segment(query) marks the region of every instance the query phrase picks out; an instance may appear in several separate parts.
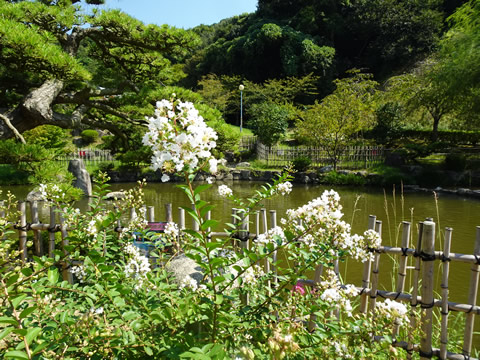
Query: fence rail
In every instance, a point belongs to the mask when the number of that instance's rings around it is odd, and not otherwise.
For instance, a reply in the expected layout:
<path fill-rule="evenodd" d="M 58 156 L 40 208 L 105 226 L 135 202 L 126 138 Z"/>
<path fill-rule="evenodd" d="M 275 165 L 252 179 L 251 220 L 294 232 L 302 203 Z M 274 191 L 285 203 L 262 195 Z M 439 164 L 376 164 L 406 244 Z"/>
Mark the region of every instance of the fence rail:
<path fill-rule="evenodd" d="M 256 149 L 258 159 L 266 161 L 268 165 L 279 166 L 283 166 L 292 161 L 300 157 L 308 157 L 311 161 L 311 166 L 316 167 L 320 167 L 334 164 L 333 163 L 332 157 L 325 148 L 315 147 L 306 147 L 284 148 L 277 146 L 269 147 L 258 142 Z M 339 168 L 348 168 L 352 169 L 359 168 L 368 168 L 383 162 L 385 154 L 384 148 L 379 146 L 351 146 L 344 149 L 338 157 L 338 162 L 337 164 Z"/>
<path fill-rule="evenodd" d="M 476 303 L 480 273 L 480 226 L 477 230 L 473 254 L 450 253 L 453 229 L 445 228 L 443 251 L 435 251 L 436 225 L 433 221 L 427 220 L 419 223 L 416 244 L 411 245 L 411 222 L 402 222 L 402 238 L 401 247 L 380 246 L 369 250 L 374 253 L 374 260 L 365 261 L 362 283 L 358 288 L 360 292 L 360 312 L 374 315 L 378 297 L 392 299 L 410 304 L 410 328 L 422 328 L 420 344 L 415 343 L 410 330 L 407 338 L 394 341 L 393 345 L 407 350 L 407 359 L 412 359 L 412 353 L 418 353 L 421 359 L 428 359 L 434 356 L 443 359 L 471 359 L 475 316 L 480 314 L 480 308 Z M 54 207 L 49 207 L 49 223 L 42 223 L 39 218 L 39 204 L 35 201 L 30 203 L 31 224 L 27 222 L 27 202 L 19 202 L 20 220 L 12 225 L 18 232 L 20 256 L 23 261 L 27 261 L 31 253 L 38 255 L 47 254 L 52 257 L 56 246 L 55 232 L 61 232 L 62 241 L 60 245 L 63 252 L 68 244 L 68 231 L 61 216 L 59 216 Z M 470 286 L 467 303 L 462 304 L 449 301 L 449 268 L 457 263 L 471 263 Z M 254 238 L 268 229 L 276 227 L 276 210 L 270 210 L 267 224 L 267 210 L 262 209 L 252 222 L 254 229 L 251 234 L 249 218 L 232 217 L 239 227 L 239 232 L 236 237 L 240 239 Z M 448 351 L 448 318 L 451 311 L 465 313 L 465 324 L 462 354 L 458 354 Z M 385 254 L 399 257 L 399 261 L 394 262 L 394 270 L 397 274 L 396 287 L 391 291 L 379 290 L 379 270 L 381 258 Z M 442 269 L 441 293 L 439 300 L 434 297 L 434 261 L 440 261 Z M 433 344 L 433 311 L 435 307 L 440 308 L 440 345 Z M 301 281 L 306 285 L 315 287 L 320 281 L 324 266 L 318 265 L 313 279 Z M 382 234 L 382 223 L 374 215 L 370 215 L 368 228 Z M 413 272 L 412 293 L 405 292 L 405 279 L 409 268 Z M 153 223 L 155 216 L 155 208 L 151 207 L 143 207 L 147 220 Z M 178 225 L 181 230 L 186 228 L 184 208 L 179 208 Z M 166 221 L 173 221 L 172 204 L 165 204 Z M 73 281 L 72 275 L 65 262 L 62 271 L 65 280 Z M 27 232 L 33 232 L 33 249 L 27 249 Z M 265 263 L 266 271 L 276 272 L 274 259 Z M 315 327 L 315 315 L 312 313 L 308 326 L 312 331 Z M 48 230 L 45 249 L 40 230 Z M 399 325 L 393 325 L 394 340 L 399 335 Z M 240 248 L 248 246 L 248 241 L 239 241 Z M 226 233 L 213 233 L 213 236 L 226 236 Z M 377 340 L 382 339 L 382 334 L 374 334 Z M 193 221 L 191 226 L 198 229 L 198 224 Z M 422 319 L 417 323 L 417 311 Z M 237 214 L 237 210 L 232 208 L 232 215 Z M 414 266 L 407 267 L 409 259 Z M 121 230 L 121 224 L 117 223 L 117 230 Z M 135 217 L 133 211 L 129 215 Z M 0 212 L 0 218 L 5 216 Z"/>

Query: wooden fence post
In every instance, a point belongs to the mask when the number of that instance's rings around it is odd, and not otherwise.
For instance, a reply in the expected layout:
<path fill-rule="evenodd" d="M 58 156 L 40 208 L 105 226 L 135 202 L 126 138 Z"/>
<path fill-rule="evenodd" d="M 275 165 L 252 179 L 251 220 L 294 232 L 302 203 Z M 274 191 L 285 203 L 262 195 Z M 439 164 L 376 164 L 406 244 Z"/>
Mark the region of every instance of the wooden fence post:
<path fill-rule="evenodd" d="M 447 359 L 448 328 L 448 316 L 449 312 L 448 305 L 448 294 L 449 264 L 449 260 L 451 246 L 452 230 L 451 228 L 445 228 L 444 248 L 443 257 L 442 259 L 443 263 L 443 274 L 441 287 L 442 291 L 441 329 L 441 331 L 440 359 Z"/>
<path fill-rule="evenodd" d="M 18 203 L 18 206 L 20 214 L 20 218 L 19 239 L 19 245 L 20 255 L 22 262 L 26 262 L 27 260 L 27 248 L 26 244 L 27 240 L 26 223 L 27 225 L 26 218 L 26 205 L 24 201 Z"/>
<path fill-rule="evenodd" d="M 361 295 L 360 313 L 366 313 L 368 308 L 368 301 L 366 292 L 369 288 L 370 284 L 371 269 L 372 261 L 367 259 L 364 264 L 362 283 L 363 292 Z M 376 216 L 370 214 L 368 225 L 368 229 L 375 230 Z"/>
<path fill-rule="evenodd" d="M 70 270 L 71 263 L 68 257 L 69 254 L 66 248 L 69 244 L 67 231 L 63 216 L 64 215 L 60 214 L 60 225 L 62 241 L 62 249 L 65 257 L 63 261 L 62 262 L 62 274 L 63 280 L 67 281 L 71 284 L 73 284 L 73 276 Z"/>
<path fill-rule="evenodd" d="M 418 295 L 419 279 L 421 260 L 419 256 L 422 245 L 423 233 L 423 222 L 420 222 L 419 225 L 417 242 L 415 250 L 417 256 L 415 258 L 415 264 L 413 280 L 413 286 L 411 302 L 410 317 L 410 325 L 412 328 L 416 328 L 416 314 L 415 310 L 418 303 L 417 297 Z M 413 352 L 414 348 L 413 339 L 413 333 L 409 332 L 408 338 L 407 351 L 407 359 L 411 359 Z"/>
<path fill-rule="evenodd" d="M 173 222 L 172 204 L 171 203 L 167 203 L 166 205 L 165 203 L 166 217 L 166 221 L 169 222 Z"/>
<path fill-rule="evenodd" d="M 182 233 L 184 229 L 185 231 L 185 211 L 183 208 L 179 207 L 178 209 L 179 219 L 178 224 L 179 234 L 178 238 L 179 238 L 178 246 L 181 248 L 183 240 L 183 236 Z"/>
<path fill-rule="evenodd" d="M 34 241 L 35 255 L 39 256 L 43 256 L 44 252 L 42 239 L 40 230 L 33 230 L 34 237 Z M 36 201 L 32 201 L 30 205 L 31 205 L 31 212 L 32 224 L 38 224 L 39 222 L 38 202 Z"/>
<path fill-rule="evenodd" d="M 471 268 L 472 275 L 471 273 L 470 287 L 468 299 L 468 302 L 472 307 L 475 306 L 477 297 L 479 276 L 480 267 L 478 258 L 480 255 L 480 226 L 477 226 L 476 231 L 476 236 L 474 250 L 474 255 L 477 259 L 477 263 L 473 264 Z M 472 311 L 466 314 L 466 318 L 463 351 L 463 355 L 469 357 L 471 352 L 472 343 L 474 326 L 475 315 Z"/>
<path fill-rule="evenodd" d="M 403 225 L 402 230 L 402 241 L 401 245 L 403 253 L 399 261 L 398 272 L 396 288 L 396 292 L 399 294 L 403 292 L 405 287 L 406 272 L 407 266 L 407 260 L 406 249 L 408 249 L 410 240 L 410 229 L 411 225 L 409 222 L 403 221 L 402 224 Z M 393 335 L 394 337 L 398 335 L 399 328 L 398 324 L 394 326 Z"/>
<path fill-rule="evenodd" d="M 379 252 L 375 252 L 372 273 L 372 282 L 370 294 L 370 307 L 369 311 L 372 312 L 375 310 L 377 293 L 378 285 L 379 263 L 380 261 L 380 254 Z M 382 222 L 378 220 L 377 219 L 375 226 L 375 230 L 379 235 L 381 240 L 382 226 Z"/>
<path fill-rule="evenodd" d="M 434 296 L 433 298 L 434 276 L 434 267 L 435 251 L 434 247 L 435 237 L 435 223 L 432 221 L 425 221 L 423 224 L 423 235 L 421 256 L 423 265 L 422 278 L 422 290 L 421 297 L 422 317 L 421 321 L 422 325 L 422 335 L 420 345 L 420 359 L 430 359 L 432 356 L 432 330 L 433 310 Z"/>
<path fill-rule="evenodd" d="M 154 222 L 155 216 L 155 210 L 154 206 L 148 206 L 147 213 L 147 221 L 150 222 Z"/>

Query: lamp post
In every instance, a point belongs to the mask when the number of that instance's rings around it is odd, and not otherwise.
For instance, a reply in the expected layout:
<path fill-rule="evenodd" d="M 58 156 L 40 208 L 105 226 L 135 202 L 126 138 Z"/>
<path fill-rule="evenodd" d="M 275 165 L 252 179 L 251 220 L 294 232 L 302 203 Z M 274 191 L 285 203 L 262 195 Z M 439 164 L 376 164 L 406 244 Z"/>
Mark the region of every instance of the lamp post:
<path fill-rule="evenodd" d="M 242 132 L 243 124 L 243 95 L 244 85 L 240 84 L 239 86 L 240 94 L 240 132 Z"/>

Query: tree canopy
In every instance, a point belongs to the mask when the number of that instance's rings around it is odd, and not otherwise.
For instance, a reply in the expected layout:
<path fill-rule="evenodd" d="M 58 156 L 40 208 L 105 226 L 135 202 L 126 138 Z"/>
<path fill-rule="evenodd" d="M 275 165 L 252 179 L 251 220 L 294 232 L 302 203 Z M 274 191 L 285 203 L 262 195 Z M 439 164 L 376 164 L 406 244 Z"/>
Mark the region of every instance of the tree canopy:
<path fill-rule="evenodd" d="M 93 10 L 90 14 L 84 11 L 79 0 L 36 1 L 0 1 L 0 59 L 0 138 L 20 137 L 22 132 L 43 124 L 49 124 L 67 128 L 75 128 L 82 124 L 92 127 L 107 129 L 124 137 L 117 127 L 118 122 L 141 123 L 144 115 L 152 112 L 155 91 L 161 86 L 176 83 L 183 75 L 179 62 L 198 41 L 197 36 L 191 32 L 167 26 L 145 25 L 141 22 L 118 10 Z M 98 0 L 89 0 L 89 4 L 96 5 L 104 2 Z"/>

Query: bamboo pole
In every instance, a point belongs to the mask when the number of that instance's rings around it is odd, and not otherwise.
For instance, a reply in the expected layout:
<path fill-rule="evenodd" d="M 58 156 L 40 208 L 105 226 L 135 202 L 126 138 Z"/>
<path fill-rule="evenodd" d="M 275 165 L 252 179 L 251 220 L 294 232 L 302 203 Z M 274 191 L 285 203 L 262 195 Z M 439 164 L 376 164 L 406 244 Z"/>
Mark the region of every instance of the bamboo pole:
<path fill-rule="evenodd" d="M 147 211 L 147 221 L 150 222 L 154 222 L 155 216 L 155 210 L 154 206 L 148 206 Z"/>
<path fill-rule="evenodd" d="M 182 246 L 183 238 L 183 235 L 182 234 L 185 229 L 185 211 L 183 208 L 179 207 L 178 209 L 179 219 L 178 229 L 179 228 L 178 242 L 179 250 Z"/>
<path fill-rule="evenodd" d="M 239 230 L 240 247 L 242 249 L 249 249 L 249 215 L 242 212 L 241 217 L 240 232 Z"/>
<path fill-rule="evenodd" d="M 33 230 L 34 240 L 35 255 L 39 256 L 43 256 L 43 244 L 41 234 L 39 230 Z M 31 209 L 31 213 L 32 223 L 35 224 L 39 223 L 38 201 L 34 201 L 30 203 Z"/>
<path fill-rule="evenodd" d="M 62 274 L 63 280 L 67 281 L 71 284 L 73 284 L 73 276 L 70 270 L 70 266 L 71 266 L 70 262 L 68 258 L 69 253 L 66 248 L 69 244 L 68 235 L 62 214 L 60 214 L 60 219 L 59 217 L 60 224 L 62 243 L 61 241 L 62 249 L 63 253 L 65 257 L 62 262 Z"/>
<path fill-rule="evenodd" d="M 425 221 L 423 225 L 422 258 L 423 263 L 422 280 L 422 299 L 421 303 L 422 311 L 422 335 L 420 345 L 420 359 L 430 359 L 432 355 L 432 327 L 433 313 L 432 308 L 434 304 L 433 292 L 434 280 L 434 263 L 430 257 L 434 255 L 435 229 L 435 223 L 432 221 Z"/>
<path fill-rule="evenodd" d="M 20 214 L 20 218 L 19 239 L 19 245 L 20 255 L 22 262 L 26 262 L 27 258 L 27 248 L 26 244 L 27 240 L 26 223 L 27 225 L 26 218 L 26 205 L 24 201 L 18 203 L 18 207 Z"/>
<path fill-rule="evenodd" d="M 368 304 L 367 297 L 365 290 L 369 288 L 370 284 L 371 268 L 372 262 L 369 258 L 364 264 L 363 274 L 362 281 L 363 292 L 361 296 L 360 312 L 362 313 L 366 313 L 368 308 Z M 375 228 L 376 216 L 370 214 L 368 224 L 368 229 L 370 229 L 374 230 Z"/>
<path fill-rule="evenodd" d="M 320 281 L 323 271 L 323 264 L 321 264 L 316 266 L 313 281 L 313 286 L 316 286 Z M 310 314 L 310 318 L 308 324 L 308 329 L 311 333 L 315 328 L 315 322 L 317 318 L 317 317 L 313 312 Z"/>
<path fill-rule="evenodd" d="M 410 324 L 412 328 L 416 328 L 416 315 L 415 310 L 418 303 L 418 297 L 419 277 L 420 271 L 421 261 L 420 257 L 416 257 L 415 261 L 415 265 L 413 279 L 413 287 L 411 299 L 410 303 L 411 307 L 410 316 Z M 419 222 L 419 227 L 416 248 L 415 252 L 418 254 L 422 246 L 423 232 L 423 222 Z M 409 331 L 407 353 L 407 359 L 411 359 L 413 351 L 413 333 Z"/>
<path fill-rule="evenodd" d="M 372 283 L 370 295 L 370 307 L 369 311 L 374 312 L 376 304 L 376 303 L 378 284 L 379 265 L 380 259 L 380 253 L 376 252 L 375 251 L 372 273 Z M 376 231 L 380 236 L 381 239 L 382 227 L 382 222 L 377 220 L 375 224 L 375 229 Z"/>
<path fill-rule="evenodd" d="M 471 352 L 472 343 L 474 327 L 474 314 L 470 313 L 467 313 L 466 318 L 463 350 L 462 354 L 469 357 Z M 468 302 L 472 307 L 476 305 L 476 300 L 477 296 L 480 266 L 478 261 L 477 263 L 472 265 L 471 270 L 472 271 L 470 283 L 470 287 L 468 299 Z M 474 256 L 480 256 L 480 226 L 477 226 L 476 231 L 476 236 L 474 250 Z"/>
<path fill-rule="evenodd" d="M 278 253 L 276 249 L 272 254 L 272 266 L 271 270 L 273 271 L 275 280 L 275 284 L 279 283 L 277 278 L 278 272 L 276 264 L 278 259 Z M 276 227 L 277 223 L 276 210 L 271 210 L 269 211 L 270 215 L 270 228 L 272 229 Z M 274 244 L 275 248 L 277 247 L 277 244 Z"/>
<path fill-rule="evenodd" d="M 447 359 L 448 329 L 448 310 L 449 312 L 448 303 L 448 297 L 449 289 L 448 291 L 449 268 L 449 261 L 452 233 L 452 228 L 446 228 L 445 231 L 444 245 L 443 272 L 442 282 L 441 286 L 442 292 L 441 331 L 440 360 Z"/>
<path fill-rule="evenodd" d="M 56 225 L 55 226 L 55 221 L 56 213 L 55 206 L 51 205 L 50 208 L 50 223 L 48 229 L 49 233 L 49 237 L 48 252 L 50 258 L 54 258 L 55 242 L 55 232 L 54 232 Z"/>
<path fill-rule="evenodd" d="M 172 205 L 171 203 L 167 203 L 166 205 L 165 203 L 166 218 L 166 222 L 173 222 L 173 218 Z"/>
<path fill-rule="evenodd" d="M 399 261 L 397 281 L 396 289 L 397 293 L 403 293 L 405 286 L 407 263 L 407 257 L 406 253 L 401 256 Z M 402 249 L 408 249 L 410 240 L 410 229 L 411 225 L 409 222 L 403 221 L 402 224 L 402 240 L 401 245 Z M 393 331 L 393 335 L 395 338 L 398 334 L 399 328 L 399 324 L 395 324 Z"/>

